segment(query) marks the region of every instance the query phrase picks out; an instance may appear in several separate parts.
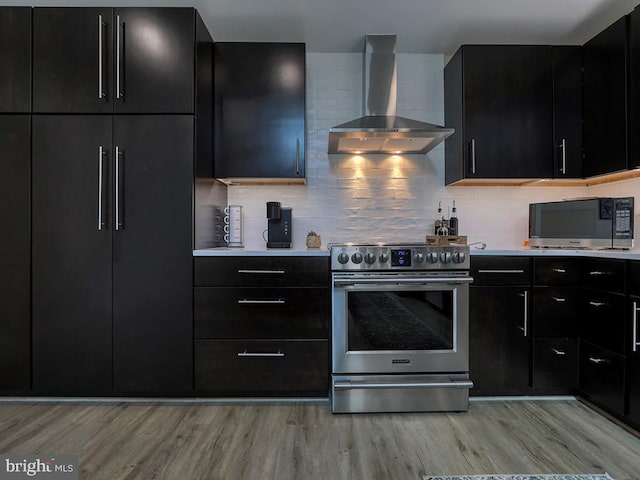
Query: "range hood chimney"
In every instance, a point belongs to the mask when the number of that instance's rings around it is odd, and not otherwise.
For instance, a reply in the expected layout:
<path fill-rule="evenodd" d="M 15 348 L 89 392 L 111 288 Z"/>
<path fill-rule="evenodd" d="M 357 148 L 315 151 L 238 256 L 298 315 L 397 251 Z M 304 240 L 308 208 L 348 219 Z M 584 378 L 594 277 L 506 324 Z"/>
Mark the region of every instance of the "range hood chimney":
<path fill-rule="evenodd" d="M 453 129 L 396 116 L 397 87 L 396 35 L 366 35 L 365 40 L 363 83 L 363 117 L 334 127 L 329 130 L 329 144 L 328 153 L 365 154 L 402 154 L 425 153 L 432 149 L 454 133 Z"/>

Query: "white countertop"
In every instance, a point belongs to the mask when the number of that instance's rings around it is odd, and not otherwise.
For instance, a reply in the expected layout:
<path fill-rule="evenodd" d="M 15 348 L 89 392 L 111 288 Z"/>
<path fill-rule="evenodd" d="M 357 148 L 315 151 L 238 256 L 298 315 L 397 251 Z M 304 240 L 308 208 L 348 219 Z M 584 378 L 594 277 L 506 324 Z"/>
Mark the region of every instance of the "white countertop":
<path fill-rule="evenodd" d="M 530 248 L 514 249 L 488 250 L 476 249 L 472 247 L 470 251 L 471 255 L 492 255 L 515 256 L 571 256 L 592 257 L 636 260 L 640 260 L 640 250 L 636 249 L 632 250 L 597 250 L 575 249 Z"/>
<path fill-rule="evenodd" d="M 321 256 L 328 257 L 330 253 L 328 248 L 324 247 L 317 249 L 296 249 L 288 248 L 268 249 L 266 248 L 260 249 L 231 248 L 223 247 L 214 248 L 195 250 L 193 252 L 193 256 Z"/>

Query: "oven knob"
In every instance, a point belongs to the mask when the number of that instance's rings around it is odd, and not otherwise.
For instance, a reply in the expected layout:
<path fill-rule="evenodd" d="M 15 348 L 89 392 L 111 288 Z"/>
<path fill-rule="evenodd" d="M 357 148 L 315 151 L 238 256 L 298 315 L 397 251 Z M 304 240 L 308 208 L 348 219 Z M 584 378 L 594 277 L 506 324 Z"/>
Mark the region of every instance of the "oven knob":
<path fill-rule="evenodd" d="M 440 261 L 443 263 L 450 263 L 452 260 L 452 256 L 451 252 L 441 252 L 440 257 Z"/>
<path fill-rule="evenodd" d="M 456 263 L 461 263 L 465 261 L 466 256 L 464 252 L 455 252 L 452 254 L 453 262 Z"/>
<path fill-rule="evenodd" d="M 362 254 L 355 252 L 351 257 L 352 262 L 356 264 L 360 264 L 362 262 L 363 258 Z"/>
<path fill-rule="evenodd" d="M 418 263 L 422 263 L 424 260 L 424 254 L 422 253 L 416 253 L 415 257 L 415 261 Z"/>
<path fill-rule="evenodd" d="M 439 259 L 439 255 L 438 252 L 429 252 L 427 256 L 427 259 L 429 263 L 437 263 Z"/>
<path fill-rule="evenodd" d="M 389 258 L 387 253 L 381 253 L 379 256 L 379 262 L 381 263 L 385 263 L 388 261 L 388 257 Z"/>
<path fill-rule="evenodd" d="M 337 258 L 339 263 L 341 264 L 345 264 L 348 263 L 349 259 L 349 255 L 346 253 L 340 253 Z"/>
<path fill-rule="evenodd" d="M 372 253 L 367 253 L 364 258 L 366 263 L 369 264 L 373 264 L 376 260 L 376 255 Z"/>

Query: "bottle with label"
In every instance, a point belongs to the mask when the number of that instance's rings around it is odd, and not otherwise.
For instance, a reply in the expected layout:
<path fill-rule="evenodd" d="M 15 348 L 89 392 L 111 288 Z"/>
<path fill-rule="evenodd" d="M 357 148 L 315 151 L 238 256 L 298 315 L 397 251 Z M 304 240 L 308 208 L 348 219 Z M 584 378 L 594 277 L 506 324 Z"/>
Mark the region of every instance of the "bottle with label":
<path fill-rule="evenodd" d="M 439 202 L 436 217 L 435 219 L 434 234 L 439 236 L 442 225 L 442 213 L 441 202 Z"/>
<path fill-rule="evenodd" d="M 455 199 L 453 203 L 452 213 L 449 220 L 449 235 L 458 235 L 458 221 L 456 213 Z"/>

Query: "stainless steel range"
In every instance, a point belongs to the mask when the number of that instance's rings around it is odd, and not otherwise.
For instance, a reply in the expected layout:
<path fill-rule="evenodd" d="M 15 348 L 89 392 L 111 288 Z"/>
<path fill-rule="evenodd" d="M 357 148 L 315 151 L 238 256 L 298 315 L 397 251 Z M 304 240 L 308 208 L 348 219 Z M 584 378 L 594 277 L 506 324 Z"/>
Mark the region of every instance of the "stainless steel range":
<path fill-rule="evenodd" d="M 466 411 L 468 407 L 468 389 L 472 387 L 468 372 L 468 289 L 472 279 L 469 275 L 469 246 L 428 246 L 424 244 L 342 244 L 331 246 L 332 290 L 332 412 L 337 413 L 427 411 Z"/>

